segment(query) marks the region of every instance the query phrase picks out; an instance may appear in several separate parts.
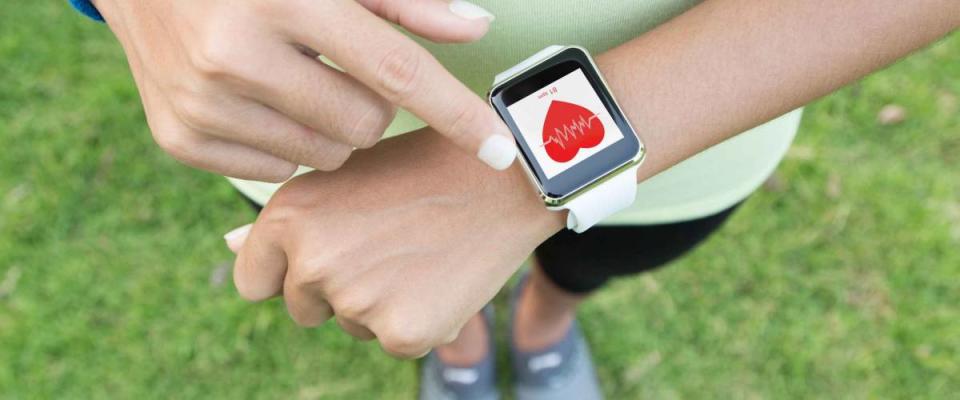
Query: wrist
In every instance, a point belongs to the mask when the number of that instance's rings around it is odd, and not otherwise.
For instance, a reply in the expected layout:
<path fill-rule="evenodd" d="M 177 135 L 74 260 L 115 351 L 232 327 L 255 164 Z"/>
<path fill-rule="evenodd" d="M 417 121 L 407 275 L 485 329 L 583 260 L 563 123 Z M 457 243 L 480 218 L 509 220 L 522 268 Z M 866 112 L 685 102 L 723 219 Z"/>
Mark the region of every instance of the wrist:
<path fill-rule="evenodd" d="M 497 171 L 471 158 L 466 154 L 450 146 L 451 153 L 462 159 L 456 162 L 448 161 L 443 165 L 458 163 L 469 166 L 462 174 L 457 184 L 467 188 L 469 194 L 479 206 L 476 208 L 478 212 L 487 213 L 491 219 L 501 223 L 512 224 L 517 232 L 534 241 L 538 245 L 566 226 L 566 211 L 552 211 L 547 208 L 520 162 L 516 162 L 507 170 Z M 450 141 L 436 135 L 438 140 L 446 145 Z"/>
<path fill-rule="evenodd" d="M 518 162 L 506 171 L 499 173 L 499 177 L 502 181 L 500 191 L 510 196 L 515 205 L 517 219 L 533 230 L 531 234 L 538 238 L 538 243 L 544 241 L 560 230 L 565 229 L 567 211 L 552 211 L 547 209 L 546 205 L 537 192 L 527 173 Z"/>
<path fill-rule="evenodd" d="M 410 141 L 394 146 L 398 150 L 421 149 L 414 155 L 405 150 L 399 157 L 417 157 L 407 160 L 404 164 L 414 163 L 423 167 L 419 173 L 426 174 L 424 182 L 433 182 L 444 187 L 430 190 L 448 195 L 448 190 L 455 190 L 470 212 L 479 213 L 491 223 L 513 225 L 515 232 L 534 246 L 540 244 L 565 226 L 566 212 L 549 211 L 518 161 L 505 171 L 495 171 L 452 145 L 449 140 L 430 129 L 405 135 L 389 140 Z"/>

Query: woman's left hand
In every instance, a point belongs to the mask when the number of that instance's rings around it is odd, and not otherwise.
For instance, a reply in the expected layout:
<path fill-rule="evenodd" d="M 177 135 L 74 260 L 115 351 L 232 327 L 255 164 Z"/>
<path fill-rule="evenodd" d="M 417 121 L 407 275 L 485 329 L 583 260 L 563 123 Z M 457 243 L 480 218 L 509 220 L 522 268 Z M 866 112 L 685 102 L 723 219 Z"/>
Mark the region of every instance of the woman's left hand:
<path fill-rule="evenodd" d="M 466 321 L 490 300 L 536 246 L 562 227 L 563 215 L 547 211 L 517 165 L 508 173 L 497 173 L 454 147 L 436 133 L 427 129 L 384 141 L 373 149 L 358 152 L 343 168 L 333 173 L 315 172 L 291 180 L 276 193 L 247 234 L 228 236 L 228 243 L 238 254 L 233 278 L 240 295 L 254 302 L 282 295 L 292 318 L 301 326 L 318 326 L 333 316 L 345 331 L 361 339 L 378 339 L 385 352 L 403 358 L 422 356 L 433 347 L 452 341 Z"/>

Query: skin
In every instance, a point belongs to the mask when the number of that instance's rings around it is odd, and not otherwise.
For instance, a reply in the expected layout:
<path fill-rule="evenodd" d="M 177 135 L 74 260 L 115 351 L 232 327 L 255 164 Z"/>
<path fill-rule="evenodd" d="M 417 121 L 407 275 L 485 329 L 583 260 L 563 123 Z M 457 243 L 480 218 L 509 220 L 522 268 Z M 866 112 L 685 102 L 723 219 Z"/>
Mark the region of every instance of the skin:
<path fill-rule="evenodd" d="M 452 341 L 468 318 L 480 309 L 498 290 L 535 247 L 559 229 L 561 214 L 549 212 L 538 202 L 521 169 L 514 167 L 505 173 L 479 174 L 488 167 L 457 150 L 430 128 L 386 140 L 372 149 L 360 152 L 335 173 L 311 173 L 297 177 L 285 185 L 261 213 L 238 254 L 234 274 L 235 286 L 244 298 L 257 301 L 283 294 L 289 313 L 302 326 L 318 326 L 334 315 L 342 328 L 359 339 L 377 338 L 386 352 L 399 357 L 418 357 L 435 345 Z M 456 183 L 464 176 L 474 176 L 469 189 Z"/>
<path fill-rule="evenodd" d="M 295 322 L 305 326 L 317 326 L 332 316 L 349 333 L 362 339 L 377 339 L 390 355 L 413 358 L 455 339 L 457 343 L 440 351 L 456 359 L 458 348 L 482 348 L 483 330 L 467 329 L 458 338 L 458 331 L 496 292 L 536 246 L 563 227 L 564 215 L 544 210 L 518 165 L 499 175 L 458 151 L 429 127 L 388 141 L 360 153 L 334 174 L 312 173 L 295 179 L 278 191 L 247 235 L 232 239 L 229 246 L 239 251 L 234 278 L 240 295 L 254 301 L 282 295 Z M 960 2 L 953 0 L 926 0 L 907 3 L 897 0 L 802 0 L 771 2 L 744 0 L 708 0 L 649 33 L 598 56 L 597 63 L 650 153 L 638 176 L 639 182 L 721 141 L 826 94 L 941 37 L 960 26 Z M 536 273 L 518 321 L 518 332 L 563 332 L 580 300 L 553 289 Z M 526 342 L 522 344 L 535 348 L 543 343 Z"/>
<path fill-rule="evenodd" d="M 328 1 L 272 0 L 233 1 L 97 0 L 96 5 L 123 47 L 140 93 L 154 139 L 164 150 L 185 164 L 232 177 L 277 182 L 289 179 L 299 164 L 327 171 L 338 169 L 350 156 L 354 148 L 367 148 L 378 142 L 399 106 L 411 111 L 470 154 L 477 154 L 485 140 L 496 134 L 509 138 L 509 131 L 484 102 L 444 69 L 428 52 L 388 23 L 393 22 L 416 34 L 438 42 L 470 42 L 485 36 L 491 19 L 481 16 L 469 19 L 452 13 L 446 0 L 332 0 Z M 316 60 L 321 53 L 344 69 L 345 73 Z"/>

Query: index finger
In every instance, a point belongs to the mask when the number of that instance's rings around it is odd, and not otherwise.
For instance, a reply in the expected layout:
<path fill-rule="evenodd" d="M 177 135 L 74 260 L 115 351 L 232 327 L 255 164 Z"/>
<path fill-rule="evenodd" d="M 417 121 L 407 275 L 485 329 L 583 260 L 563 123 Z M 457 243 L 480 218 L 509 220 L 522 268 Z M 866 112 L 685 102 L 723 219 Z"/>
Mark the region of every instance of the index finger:
<path fill-rule="evenodd" d="M 351 75 L 391 102 L 410 111 L 461 148 L 470 152 L 495 169 L 502 170 L 510 166 L 517 155 L 516 145 L 510 132 L 494 111 L 479 97 L 452 75 L 424 48 L 354 1 L 313 2 L 316 6 L 297 15 L 300 23 L 287 24 L 295 40 L 324 54 Z"/>

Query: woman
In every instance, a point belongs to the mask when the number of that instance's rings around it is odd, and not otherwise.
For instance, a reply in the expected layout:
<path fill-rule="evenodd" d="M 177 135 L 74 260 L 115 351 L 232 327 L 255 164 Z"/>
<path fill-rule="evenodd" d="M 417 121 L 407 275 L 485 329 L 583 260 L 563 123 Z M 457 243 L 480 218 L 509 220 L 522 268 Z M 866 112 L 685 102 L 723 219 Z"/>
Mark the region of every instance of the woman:
<path fill-rule="evenodd" d="M 355 23 L 352 31 L 333 29 L 315 32 L 357 41 L 373 67 L 336 46 L 304 36 L 287 44 L 310 56 L 327 55 L 353 79 L 336 76 L 341 88 L 364 105 L 338 108 L 317 100 L 299 102 L 319 108 L 318 118 L 268 89 L 239 91 L 275 112 L 222 102 L 248 124 L 232 124 L 205 101 L 155 106 L 164 86 L 132 49 L 148 35 L 131 34 L 148 19 L 130 7 L 103 0 L 107 20 L 127 49 L 158 142 L 190 164 L 234 176 L 281 180 L 295 163 L 334 170 L 345 145 L 371 144 L 340 132 L 337 116 L 353 109 L 386 111 L 396 104 L 415 112 L 427 125 L 403 113 L 389 127 L 388 134 L 410 132 L 351 155 L 351 161 L 333 173 L 308 173 L 278 187 L 255 182 L 232 180 L 245 195 L 266 207 L 254 226 L 243 227 L 225 236 L 231 248 L 239 252 L 235 273 L 237 288 L 246 299 L 259 300 L 282 294 L 295 322 L 313 327 L 333 316 L 344 330 L 360 339 L 377 339 L 388 353 L 413 358 L 434 347 L 422 371 L 421 398 L 496 398 L 489 317 L 479 311 L 535 248 L 535 268 L 514 293 L 509 329 L 517 398 L 596 398 L 600 396 L 587 349 L 574 318 L 576 305 L 614 276 L 642 272 L 674 260 L 708 236 L 774 170 L 797 130 L 800 106 L 945 35 L 960 25 L 960 4 L 951 0 L 930 0 L 906 4 L 892 0 L 763 2 L 716 0 L 704 2 L 640 2 L 508 1 L 483 1 L 480 8 L 464 3 L 359 1 L 368 10 L 431 40 L 473 43 L 451 46 L 416 40 L 445 67 L 443 73 L 429 60 L 361 46 L 368 32 L 382 27 Z M 543 209 L 517 166 L 499 174 L 458 149 L 479 150 L 504 130 L 445 76 L 446 71 L 475 93 L 485 92 L 493 75 L 551 44 L 578 44 L 591 50 L 615 95 L 647 146 L 649 157 L 636 178 L 641 182 L 635 206 L 581 236 L 561 232 L 563 216 Z M 170 78 L 181 87 L 205 87 L 204 82 L 238 81 L 230 77 L 277 74 L 271 63 L 252 71 L 224 67 L 237 52 L 219 52 L 220 45 L 207 48 L 200 80 Z M 318 132 L 327 142 L 310 141 L 299 148 L 323 147 L 327 152 L 304 152 L 263 138 L 266 128 Z M 291 26 L 310 22 L 277 11 L 282 3 L 265 1 L 241 13 L 230 7 L 235 18 L 288 16 Z M 328 2 L 344 8 L 315 14 L 337 28 L 338 21 L 368 18 L 344 2 Z M 162 139 L 170 126 L 186 127 L 178 140 Z M 376 131 L 392 113 L 379 112 L 369 130 Z M 184 144 L 183 136 L 214 151 L 199 152 Z M 283 87 L 279 80 L 262 79 L 260 87 Z M 212 23 L 199 23 L 183 31 L 202 31 Z M 172 123 L 153 122 L 170 115 L 179 109 Z M 493 167 L 505 166 L 493 158 L 481 159 Z M 169 22 L 175 13 L 150 19 Z M 168 58 L 186 52 L 173 47 Z"/>

